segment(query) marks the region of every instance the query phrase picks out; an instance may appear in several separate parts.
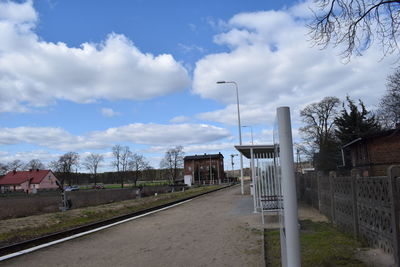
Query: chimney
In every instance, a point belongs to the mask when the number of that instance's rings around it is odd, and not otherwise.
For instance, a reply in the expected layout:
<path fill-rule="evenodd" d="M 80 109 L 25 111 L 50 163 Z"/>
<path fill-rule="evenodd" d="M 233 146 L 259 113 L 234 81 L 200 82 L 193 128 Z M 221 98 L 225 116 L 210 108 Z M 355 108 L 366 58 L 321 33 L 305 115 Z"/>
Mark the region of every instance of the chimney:
<path fill-rule="evenodd" d="M 39 172 L 39 169 L 36 169 L 37 172 Z"/>
<path fill-rule="evenodd" d="M 34 169 L 29 169 L 29 172 L 32 172 L 33 170 Z"/>
<path fill-rule="evenodd" d="M 13 173 L 14 176 L 16 174 L 16 170 L 14 168 Z"/>

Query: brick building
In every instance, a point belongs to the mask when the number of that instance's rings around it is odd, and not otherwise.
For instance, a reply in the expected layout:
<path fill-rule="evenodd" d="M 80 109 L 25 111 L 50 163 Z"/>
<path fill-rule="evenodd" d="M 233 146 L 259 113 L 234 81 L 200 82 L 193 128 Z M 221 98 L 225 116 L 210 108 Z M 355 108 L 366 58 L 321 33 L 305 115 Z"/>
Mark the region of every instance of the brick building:
<path fill-rule="evenodd" d="M 375 134 L 356 139 L 342 147 L 344 154 L 350 155 L 345 165 L 360 169 L 364 176 L 379 176 L 386 175 L 387 167 L 396 164 L 400 164 L 400 128 L 385 131 Z"/>
<path fill-rule="evenodd" d="M 223 156 L 220 152 L 217 154 L 209 154 L 188 156 L 184 157 L 184 175 L 192 181 L 192 184 L 214 184 L 219 183 L 225 179 Z"/>

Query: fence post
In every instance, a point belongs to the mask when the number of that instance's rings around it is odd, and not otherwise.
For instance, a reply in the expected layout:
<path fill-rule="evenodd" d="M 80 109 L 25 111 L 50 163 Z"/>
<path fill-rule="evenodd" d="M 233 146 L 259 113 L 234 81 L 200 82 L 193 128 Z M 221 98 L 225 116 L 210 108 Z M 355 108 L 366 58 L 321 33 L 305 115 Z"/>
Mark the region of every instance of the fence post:
<path fill-rule="evenodd" d="M 321 213 L 321 195 L 320 182 L 321 176 L 319 172 L 317 174 L 317 189 L 318 205 L 318 209 Z"/>
<path fill-rule="evenodd" d="M 397 194 L 398 191 L 396 183 L 396 178 L 400 176 L 400 166 L 390 166 L 388 169 L 389 187 L 389 191 L 390 197 L 392 201 L 391 210 L 392 215 L 391 218 L 392 229 L 393 239 L 393 253 L 395 260 L 396 265 L 399 265 L 400 261 L 400 259 L 399 238 L 400 238 L 398 229 L 399 221 L 399 216 L 398 212 L 399 208 L 399 200 Z"/>
<path fill-rule="evenodd" d="M 329 185 L 330 189 L 331 207 L 331 217 L 332 223 L 335 223 L 335 214 L 334 191 L 334 180 L 336 177 L 336 172 L 332 171 L 330 172 L 329 173 Z"/>
<path fill-rule="evenodd" d="M 360 171 L 356 169 L 352 169 L 354 170 L 351 170 L 351 192 L 352 196 L 353 216 L 353 227 L 354 235 L 357 239 L 359 235 L 358 213 L 357 202 L 357 187 L 356 182 L 358 177 L 359 179 L 360 175 Z"/>

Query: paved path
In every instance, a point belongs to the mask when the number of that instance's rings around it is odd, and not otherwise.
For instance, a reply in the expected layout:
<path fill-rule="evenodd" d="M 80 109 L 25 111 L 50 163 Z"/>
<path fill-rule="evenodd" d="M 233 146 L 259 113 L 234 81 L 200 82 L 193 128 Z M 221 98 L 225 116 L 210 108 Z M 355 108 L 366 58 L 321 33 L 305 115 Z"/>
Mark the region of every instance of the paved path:
<path fill-rule="evenodd" d="M 252 229 L 260 219 L 259 215 L 252 213 L 252 199 L 248 196 L 240 196 L 240 187 L 235 187 L 216 192 L 193 200 L 185 204 L 83 237 L 41 250 L 0 263 L 0 266 L 111 266 L 243 266 L 261 266 L 261 233 Z"/>

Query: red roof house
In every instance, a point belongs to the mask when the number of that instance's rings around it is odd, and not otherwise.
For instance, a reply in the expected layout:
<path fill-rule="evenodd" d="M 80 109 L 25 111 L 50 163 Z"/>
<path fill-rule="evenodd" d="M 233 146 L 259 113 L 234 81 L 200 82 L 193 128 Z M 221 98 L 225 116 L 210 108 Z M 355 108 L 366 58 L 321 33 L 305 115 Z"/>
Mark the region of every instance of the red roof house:
<path fill-rule="evenodd" d="M 7 173 L 4 177 L 0 179 L 0 188 L 2 192 L 7 191 L 11 191 L 22 190 L 28 193 L 36 192 L 39 189 L 58 189 L 57 179 L 51 170 L 43 170 L 35 169 L 37 170 L 21 171 L 12 171 Z"/>

